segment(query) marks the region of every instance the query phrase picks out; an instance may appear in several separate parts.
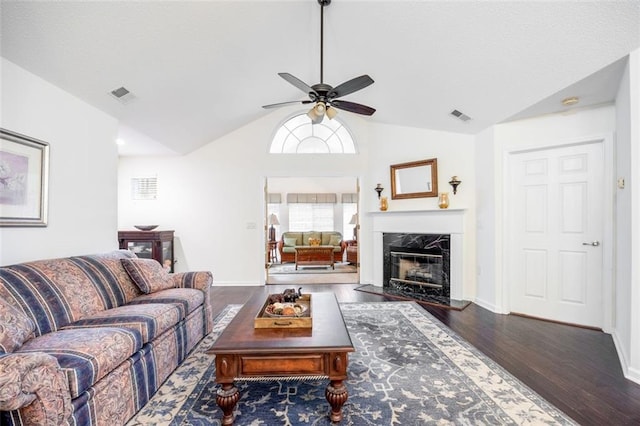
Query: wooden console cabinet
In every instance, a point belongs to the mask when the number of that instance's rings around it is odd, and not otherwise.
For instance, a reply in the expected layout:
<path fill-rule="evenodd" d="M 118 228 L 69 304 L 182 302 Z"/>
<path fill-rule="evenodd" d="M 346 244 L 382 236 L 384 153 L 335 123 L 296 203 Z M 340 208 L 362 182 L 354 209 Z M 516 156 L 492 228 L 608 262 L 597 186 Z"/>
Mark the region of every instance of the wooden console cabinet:
<path fill-rule="evenodd" d="M 174 237 L 174 230 L 166 231 L 118 231 L 119 249 L 127 249 L 131 251 L 141 258 L 147 258 L 156 260 L 171 272 L 174 272 L 174 247 L 173 243 Z"/>

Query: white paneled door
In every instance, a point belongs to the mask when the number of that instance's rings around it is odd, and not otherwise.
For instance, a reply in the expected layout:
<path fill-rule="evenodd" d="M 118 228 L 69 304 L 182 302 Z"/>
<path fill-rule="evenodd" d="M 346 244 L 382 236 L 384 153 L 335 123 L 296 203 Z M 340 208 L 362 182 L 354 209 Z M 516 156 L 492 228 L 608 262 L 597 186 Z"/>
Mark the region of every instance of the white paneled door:
<path fill-rule="evenodd" d="M 570 323 L 596 327 L 603 327 L 602 281 L 603 255 L 601 243 L 603 236 L 603 144 L 599 142 L 512 154 L 509 161 L 511 180 L 509 195 L 510 209 L 507 260 L 511 312 Z"/>

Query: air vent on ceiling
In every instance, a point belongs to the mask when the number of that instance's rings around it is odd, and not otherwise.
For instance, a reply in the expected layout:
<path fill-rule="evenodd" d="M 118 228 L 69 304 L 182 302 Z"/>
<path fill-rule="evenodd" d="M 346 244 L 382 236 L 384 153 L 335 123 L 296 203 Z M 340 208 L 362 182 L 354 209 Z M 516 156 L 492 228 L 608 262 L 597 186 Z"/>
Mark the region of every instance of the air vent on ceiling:
<path fill-rule="evenodd" d="M 109 92 L 110 95 L 120 102 L 124 104 L 126 104 L 130 102 L 136 98 L 129 90 L 124 87 L 120 87 L 118 88 L 113 90 Z"/>
<path fill-rule="evenodd" d="M 455 117 L 461 120 L 462 121 L 466 121 L 464 122 L 471 120 L 471 117 L 470 117 L 458 110 L 453 110 L 450 114 Z"/>

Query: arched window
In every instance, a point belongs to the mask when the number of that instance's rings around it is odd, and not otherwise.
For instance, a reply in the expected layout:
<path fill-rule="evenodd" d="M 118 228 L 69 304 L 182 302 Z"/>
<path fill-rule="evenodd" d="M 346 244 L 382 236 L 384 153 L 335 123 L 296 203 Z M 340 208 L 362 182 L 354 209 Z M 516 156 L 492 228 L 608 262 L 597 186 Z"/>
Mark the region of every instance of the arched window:
<path fill-rule="evenodd" d="M 337 118 L 331 120 L 326 117 L 318 124 L 312 124 L 305 112 L 288 119 L 276 132 L 272 141 L 269 152 L 275 154 L 355 154 L 355 144 L 350 133 Z"/>

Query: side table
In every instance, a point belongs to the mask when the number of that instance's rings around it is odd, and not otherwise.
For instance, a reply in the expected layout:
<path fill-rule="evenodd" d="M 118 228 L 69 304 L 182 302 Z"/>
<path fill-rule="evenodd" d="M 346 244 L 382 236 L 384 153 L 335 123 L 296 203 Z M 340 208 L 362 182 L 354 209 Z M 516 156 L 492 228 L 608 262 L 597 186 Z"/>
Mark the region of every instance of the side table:
<path fill-rule="evenodd" d="M 277 251 L 277 241 L 270 241 L 272 240 L 268 241 L 269 255 L 269 262 L 272 263 L 276 263 L 278 262 Z"/>
<path fill-rule="evenodd" d="M 356 265 L 358 264 L 358 250 L 357 241 L 355 240 L 348 240 L 350 241 L 346 241 L 347 245 L 346 252 L 346 256 L 347 262 Z"/>

